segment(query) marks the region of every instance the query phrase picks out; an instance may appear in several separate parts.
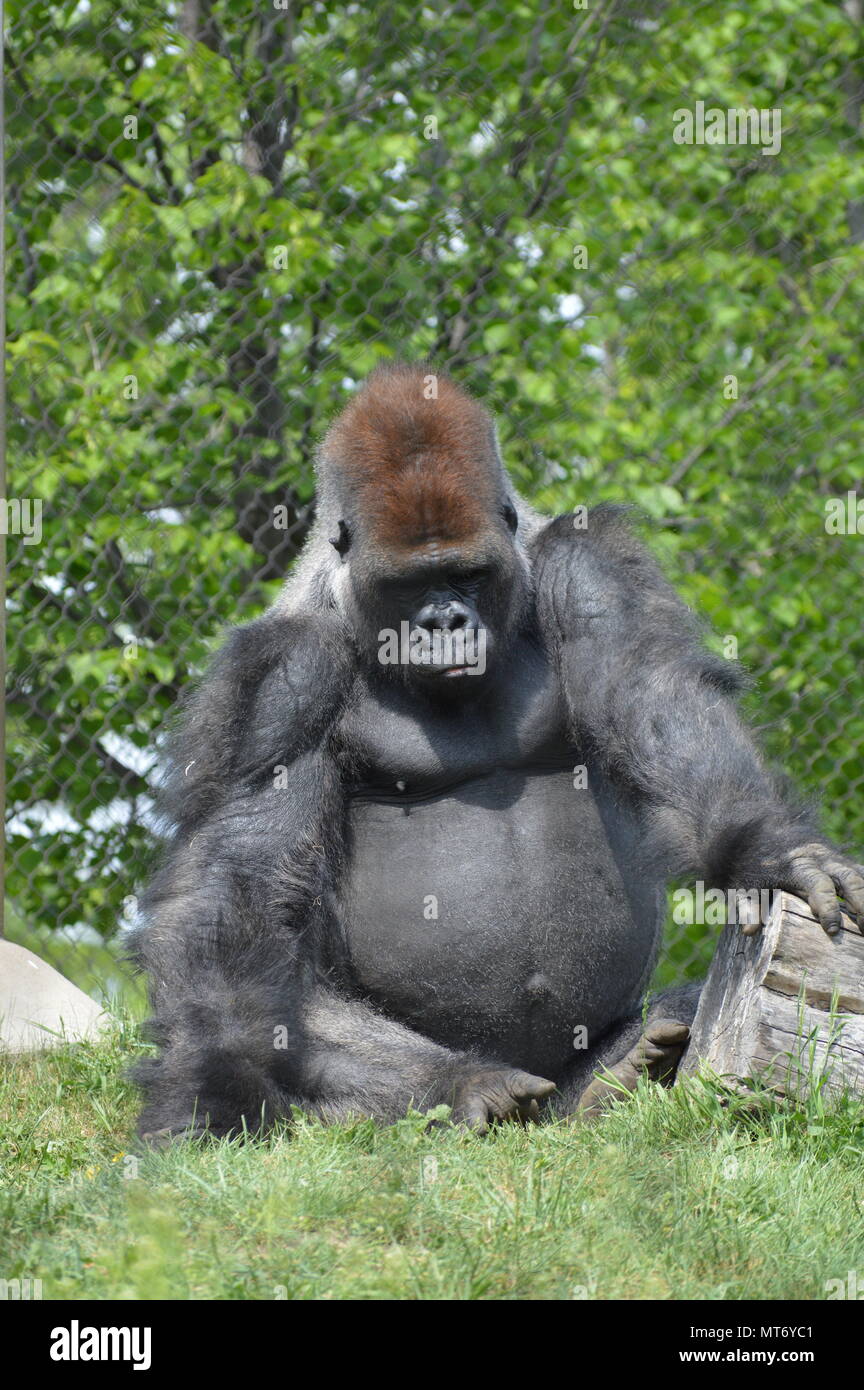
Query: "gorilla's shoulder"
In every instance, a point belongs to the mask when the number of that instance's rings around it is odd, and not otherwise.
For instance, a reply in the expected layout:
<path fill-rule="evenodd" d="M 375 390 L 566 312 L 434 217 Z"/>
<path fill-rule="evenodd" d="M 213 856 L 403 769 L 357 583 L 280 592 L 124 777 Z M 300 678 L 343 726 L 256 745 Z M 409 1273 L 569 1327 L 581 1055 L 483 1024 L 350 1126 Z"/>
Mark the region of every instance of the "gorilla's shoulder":
<path fill-rule="evenodd" d="M 231 629 L 201 679 L 186 695 L 167 749 L 167 773 L 160 798 L 163 814 L 175 824 L 199 819 L 216 805 L 230 788 L 237 789 L 255 769 L 290 763 L 322 745 L 329 727 L 349 696 L 354 666 L 352 651 L 346 630 L 336 613 L 308 611 L 284 613 L 274 609 L 257 619 Z"/>
<path fill-rule="evenodd" d="M 286 611 L 274 608 L 258 618 L 230 629 L 213 659 L 209 673 L 237 683 L 247 690 L 253 689 L 273 671 L 278 669 L 297 680 L 299 676 L 314 683 L 326 677 L 328 685 L 351 666 L 351 635 L 340 616 L 334 611 L 309 609 Z"/>
<path fill-rule="evenodd" d="M 704 649 L 704 628 L 695 614 L 685 605 L 634 528 L 644 520 L 636 509 L 624 505 L 601 504 L 589 510 L 564 514 L 550 521 L 534 539 L 534 578 L 538 619 L 545 637 L 552 647 L 574 638 L 592 644 L 596 654 L 608 662 L 616 658 L 622 670 L 631 662 L 635 669 L 645 670 L 658 660 L 677 665 L 678 670 L 727 693 L 736 694 L 746 684 L 739 666 Z"/>
<path fill-rule="evenodd" d="M 632 584 L 666 587 L 658 565 L 637 533 L 639 514 L 634 508 L 622 504 L 602 503 L 588 509 L 579 508 L 550 520 L 535 536 L 532 543 L 532 558 L 535 576 L 540 587 L 578 580 L 593 588 L 605 582 L 618 590 Z"/>
<path fill-rule="evenodd" d="M 552 519 L 539 529 L 532 541 L 534 554 L 538 558 L 569 552 L 591 551 L 621 556 L 647 553 L 636 532 L 639 514 L 633 507 L 623 504 L 604 502 L 589 508 L 577 508 Z"/>

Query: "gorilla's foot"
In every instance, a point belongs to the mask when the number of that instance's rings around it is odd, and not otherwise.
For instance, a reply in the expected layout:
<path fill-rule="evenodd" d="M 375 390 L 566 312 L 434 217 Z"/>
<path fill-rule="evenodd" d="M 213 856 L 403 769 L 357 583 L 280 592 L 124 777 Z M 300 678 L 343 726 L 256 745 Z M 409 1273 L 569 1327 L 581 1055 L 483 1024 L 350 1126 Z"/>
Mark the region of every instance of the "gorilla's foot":
<path fill-rule="evenodd" d="M 583 1092 L 572 1115 L 573 1119 L 592 1119 L 604 1111 L 611 1102 L 635 1091 L 640 1077 L 671 1085 L 681 1056 L 691 1034 L 687 1024 L 671 1019 L 660 1019 L 650 1023 L 634 1047 L 618 1062 L 593 1079 Z"/>
<path fill-rule="evenodd" d="M 187 1111 L 179 1106 L 174 1113 L 165 1110 L 153 1114 L 143 1113 L 139 1119 L 137 1135 L 141 1142 L 152 1148 L 160 1149 L 176 1144 L 219 1140 L 244 1136 L 257 1137 L 261 1132 L 261 1120 L 257 1130 L 248 1129 L 241 1116 L 232 1121 L 225 1117 L 220 1119 L 208 1112 L 200 1113 L 196 1107 Z"/>
<path fill-rule="evenodd" d="M 455 1088 L 451 1117 L 453 1122 L 481 1134 L 486 1133 L 491 1125 L 501 1121 L 512 1120 L 525 1124 L 537 1122 L 540 1116 L 540 1102 L 548 1098 L 556 1089 L 555 1083 L 518 1069 L 481 1066 L 467 1074 Z"/>
<path fill-rule="evenodd" d="M 187 1125 L 182 1125 L 177 1127 L 167 1126 L 159 1129 L 140 1132 L 139 1136 L 142 1142 L 152 1148 L 157 1149 L 169 1148 L 172 1144 L 214 1138 L 213 1132 L 206 1126 L 198 1125 L 191 1122 Z"/>

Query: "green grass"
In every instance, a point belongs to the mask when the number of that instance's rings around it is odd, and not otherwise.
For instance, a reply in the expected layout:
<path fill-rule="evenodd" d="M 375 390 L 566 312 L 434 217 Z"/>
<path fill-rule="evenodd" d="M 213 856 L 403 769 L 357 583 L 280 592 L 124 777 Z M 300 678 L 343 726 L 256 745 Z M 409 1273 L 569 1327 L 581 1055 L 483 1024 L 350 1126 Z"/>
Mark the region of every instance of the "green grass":
<path fill-rule="evenodd" d="M 331 1128 L 300 1118 L 293 1129 L 260 1142 L 183 1146 L 161 1153 L 142 1152 L 131 1139 L 136 1099 L 121 1078 L 131 1056 L 141 1049 L 135 1026 L 127 1023 L 103 1042 L 2 1063 L 0 1071 L 0 1277 L 41 1279 L 45 1299 L 520 1299 L 821 1299 L 826 1281 L 864 1267 L 864 1123 L 861 1106 L 846 1101 L 830 1112 L 818 1100 L 798 1112 L 765 1099 L 751 1111 L 739 1100 L 723 1106 L 718 1088 L 696 1079 L 665 1092 L 649 1087 L 592 1127 L 504 1128 L 482 1140 L 447 1127 L 428 1132 L 418 1116 L 385 1130 L 366 1122 Z"/>

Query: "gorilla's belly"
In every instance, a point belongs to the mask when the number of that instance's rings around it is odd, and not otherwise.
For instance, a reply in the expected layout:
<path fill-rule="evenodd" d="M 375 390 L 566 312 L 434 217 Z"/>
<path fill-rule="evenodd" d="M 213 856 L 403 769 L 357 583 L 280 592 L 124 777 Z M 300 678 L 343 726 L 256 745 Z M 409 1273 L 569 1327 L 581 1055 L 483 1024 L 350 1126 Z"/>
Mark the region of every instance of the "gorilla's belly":
<path fill-rule="evenodd" d="M 652 967 L 662 914 L 660 887 L 643 872 L 637 856 L 636 825 L 607 794 L 574 789 L 570 770 L 549 772 L 496 772 L 424 801 L 354 799 L 351 808 L 350 861 L 344 884 L 342 907 L 358 987 L 393 1016 L 439 1042 L 474 1049 L 554 1078 L 574 1055 L 574 1029 L 585 1027 L 589 1046 L 638 999 Z"/>

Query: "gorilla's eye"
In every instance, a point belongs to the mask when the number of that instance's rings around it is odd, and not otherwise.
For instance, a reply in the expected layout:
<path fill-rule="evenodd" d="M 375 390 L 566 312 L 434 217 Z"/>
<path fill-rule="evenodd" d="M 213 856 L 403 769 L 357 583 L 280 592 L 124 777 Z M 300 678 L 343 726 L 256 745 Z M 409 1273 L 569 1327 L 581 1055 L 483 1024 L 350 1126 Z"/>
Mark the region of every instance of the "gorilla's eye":
<path fill-rule="evenodd" d="M 489 577 L 489 573 L 488 569 L 481 567 L 475 567 L 453 576 L 453 580 L 454 586 L 458 588 L 462 587 L 475 588 L 479 587 L 487 581 Z"/>

